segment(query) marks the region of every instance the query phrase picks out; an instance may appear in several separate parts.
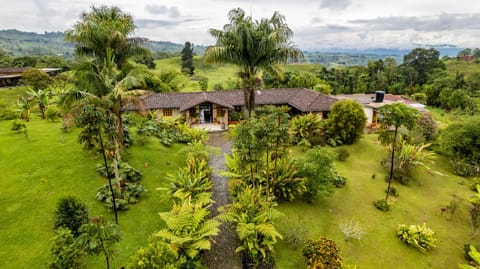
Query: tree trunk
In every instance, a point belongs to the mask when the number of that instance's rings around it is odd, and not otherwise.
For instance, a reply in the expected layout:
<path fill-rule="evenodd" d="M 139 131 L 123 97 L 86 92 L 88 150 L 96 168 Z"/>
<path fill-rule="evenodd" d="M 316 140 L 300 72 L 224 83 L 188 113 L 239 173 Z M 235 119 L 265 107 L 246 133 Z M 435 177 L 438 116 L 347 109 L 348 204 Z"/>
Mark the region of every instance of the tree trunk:
<path fill-rule="evenodd" d="M 45 105 L 44 105 L 40 103 L 39 104 L 39 111 L 40 109 L 42 119 L 45 119 Z"/>
<path fill-rule="evenodd" d="M 390 172 L 389 177 L 387 190 L 385 200 L 386 203 L 388 203 L 388 199 L 389 197 L 392 179 L 393 179 L 394 163 L 395 149 L 397 136 L 398 128 L 398 126 L 395 126 L 394 138 L 392 146 L 391 163 Z"/>
<path fill-rule="evenodd" d="M 112 177 L 110 171 L 109 173 L 109 169 L 106 156 L 105 149 L 102 136 L 100 132 L 99 137 L 100 143 L 102 151 L 103 158 L 104 162 L 104 166 L 106 170 L 109 187 L 112 197 L 113 207 L 115 218 L 115 222 L 118 226 L 118 218 L 117 209 L 116 205 L 115 196 L 111 180 Z"/>

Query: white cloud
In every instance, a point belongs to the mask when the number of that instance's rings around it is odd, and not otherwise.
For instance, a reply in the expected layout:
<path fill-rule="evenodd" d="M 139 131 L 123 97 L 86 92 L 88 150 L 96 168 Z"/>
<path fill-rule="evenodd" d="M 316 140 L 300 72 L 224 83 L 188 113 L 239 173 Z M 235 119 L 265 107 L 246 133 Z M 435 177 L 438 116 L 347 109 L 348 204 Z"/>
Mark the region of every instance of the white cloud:
<path fill-rule="evenodd" d="M 138 27 L 136 34 L 154 40 L 165 40 L 182 43 L 188 40 L 196 44 L 211 44 L 213 40 L 208 33 L 209 28 L 221 29 L 228 21 L 227 14 L 232 8 L 241 7 L 255 19 L 270 17 L 276 10 L 284 15 L 289 26 L 294 32 L 294 41 L 297 46 L 303 49 L 333 47 L 356 48 L 381 47 L 400 47 L 409 48 L 420 42 L 425 44 L 448 43 L 463 47 L 478 47 L 478 32 L 480 32 L 480 6 L 469 0 L 408 0 L 396 1 L 374 0 L 363 1 L 359 0 L 276 0 L 240 0 L 235 2 L 227 0 L 207 0 L 201 1 L 177 0 L 170 5 L 150 0 L 113 0 L 109 1 L 91 0 L 24 0 L 11 2 L 0 9 L 0 27 L 4 29 L 14 28 L 25 31 L 34 31 L 38 32 L 64 30 L 69 28 L 77 21 L 82 11 L 88 11 L 91 5 L 97 6 L 102 4 L 115 5 L 133 16 Z"/>

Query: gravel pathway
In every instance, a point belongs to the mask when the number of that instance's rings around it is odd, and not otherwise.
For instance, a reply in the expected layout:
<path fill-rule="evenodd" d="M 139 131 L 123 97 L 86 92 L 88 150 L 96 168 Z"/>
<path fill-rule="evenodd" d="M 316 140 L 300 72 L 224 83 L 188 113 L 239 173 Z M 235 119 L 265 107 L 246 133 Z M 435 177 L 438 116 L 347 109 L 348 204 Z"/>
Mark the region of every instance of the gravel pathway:
<path fill-rule="evenodd" d="M 202 255 L 203 264 L 210 269 L 241 269 L 241 261 L 240 256 L 234 251 L 239 244 L 239 240 L 235 232 L 235 227 L 228 223 L 224 223 L 221 225 L 219 235 L 214 238 L 215 242 L 212 246 L 211 250 L 206 252 Z M 231 153 L 231 142 L 227 137 L 227 133 L 223 132 L 221 133 L 211 133 L 209 136 L 209 141 L 207 145 L 219 148 L 221 150 L 221 154 L 212 154 L 210 157 L 209 164 L 213 171 L 211 178 L 213 185 L 213 199 L 215 202 L 211 209 L 213 217 L 218 214 L 217 208 L 230 203 L 227 184 L 228 179 L 220 175 L 221 171 L 225 170 L 225 162 L 224 153 Z"/>

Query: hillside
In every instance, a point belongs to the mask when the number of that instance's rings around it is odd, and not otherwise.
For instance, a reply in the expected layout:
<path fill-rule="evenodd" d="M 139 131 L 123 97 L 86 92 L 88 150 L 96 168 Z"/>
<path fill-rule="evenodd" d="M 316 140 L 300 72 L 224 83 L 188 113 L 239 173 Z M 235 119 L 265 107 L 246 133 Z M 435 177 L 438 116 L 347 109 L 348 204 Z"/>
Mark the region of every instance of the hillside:
<path fill-rule="evenodd" d="M 68 58 L 73 56 L 73 45 L 64 41 L 64 36 L 63 32 L 45 32 L 44 34 L 40 34 L 31 32 L 24 32 L 14 29 L 9 30 L 0 30 L 0 49 L 4 50 L 8 53 L 16 57 L 29 55 L 30 56 L 55 55 L 62 55 Z M 154 51 L 158 51 L 175 53 L 179 53 L 183 49 L 183 44 L 178 44 L 166 41 L 155 41 L 149 40 L 144 43 L 144 46 Z M 196 54 L 203 54 L 205 47 L 199 46 L 195 46 Z"/>
<path fill-rule="evenodd" d="M 69 58 L 73 57 L 73 45 L 64 41 L 64 36 L 62 32 L 46 32 L 41 34 L 30 32 L 25 32 L 14 29 L 8 30 L 0 30 L 0 48 L 15 57 L 28 56 L 58 55 Z M 390 57 L 395 59 L 397 63 L 401 63 L 403 56 L 407 50 L 389 50 L 381 49 L 359 50 L 344 50 L 338 49 L 325 51 L 321 50 L 304 51 L 306 62 L 310 63 L 321 64 L 327 67 L 347 66 L 358 65 L 367 65 L 369 61 L 373 61 Z M 179 44 L 167 41 L 159 41 L 147 40 L 143 45 L 155 52 L 179 53 L 183 49 L 183 44 Z M 195 45 L 194 50 L 197 55 L 202 55 L 206 49 L 206 46 L 201 46 Z"/>

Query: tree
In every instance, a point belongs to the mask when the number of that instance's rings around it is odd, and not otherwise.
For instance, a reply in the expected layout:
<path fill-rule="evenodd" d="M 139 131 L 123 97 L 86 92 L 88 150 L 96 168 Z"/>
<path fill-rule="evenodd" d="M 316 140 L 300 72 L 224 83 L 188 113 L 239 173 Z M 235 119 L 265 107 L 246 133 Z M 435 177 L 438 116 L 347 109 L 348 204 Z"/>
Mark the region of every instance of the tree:
<path fill-rule="evenodd" d="M 27 92 L 27 93 L 31 98 L 33 100 L 37 102 L 41 115 L 42 119 L 45 119 L 45 115 L 46 107 L 48 106 L 50 98 L 52 94 L 51 91 L 43 90 L 39 90 L 35 91 L 31 89 L 30 88 Z"/>
<path fill-rule="evenodd" d="M 435 69 L 445 69 L 445 65 L 439 58 L 440 52 L 433 48 L 428 49 L 422 48 L 415 48 L 409 53 L 404 56 L 402 67 L 408 67 L 413 69 L 412 78 L 408 84 L 419 85 L 424 85 L 428 80 L 430 75 L 434 73 Z"/>
<path fill-rule="evenodd" d="M 344 144 L 353 144 L 363 133 L 367 119 L 364 112 L 363 107 L 359 102 L 352 100 L 347 99 L 336 102 L 332 106 L 327 125 L 327 130 L 330 136 L 338 136 Z"/>
<path fill-rule="evenodd" d="M 106 59 L 112 59 L 114 63 L 118 66 L 120 70 L 124 71 L 124 67 L 127 67 L 129 57 L 145 51 L 138 46 L 139 39 L 130 39 L 129 36 L 135 31 L 135 26 L 131 15 L 124 13 L 117 7 L 108 7 L 103 5 L 99 7 L 92 6 L 89 13 L 83 12 L 80 17 L 80 21 L 76 23 L 73 27 L 65 32 L 65 39 L 75 45 L 75 52 L 78 56 L 89 57 L 94 57 L 102 69 L 103 65 L 107 65 Z"/>
<path fill-rule="evenodd" d="M 48 263 L 48 268 L 53 269 L 80 269 L 85 267 L 84 263 L 82 259 L 84 255 L 83 251 L 75 242 L 75 238 L 70 229 L 65 228 L 61 228 L 55 231 L 55 237 L 52 239 L 50 251 L 50 260 Z"/>
<path fill-rule="evenodd" d="M 84 145 L 84 149 L 93 150 L 102 154 L 104 167 L 107 172 L 107 178 L 110 191 L 112 196 L 113 208 L 115 216 L 115 223 L 118 224 L 118 218 L 115 194 L 112 183 L 112 180 L 115 176 L 117 185 L 121 182 L 117 173 L 111 175 L 107 159 L 110 158 L 117 157 L 118 153 L 118 135 L 115 131 L 115 120 L 108 108 L 111 105 L 109 100 L 103 100 L 91 95 L 84 96 L 79 105 L 75 107 L 76 111 L 75 123 L 80 127 L 83 128 L 78 135 L 79 142 Z M 118 166 L 114 170 L 118 171 Z M 118 162 L 114 163 L 118 165 Z"/>
<path fill-rule="evenodd" d="M 299 164 L 300 176 L 305 178 L 306 191 L 304 193 L 304 197 L 309 204 L 314 200 L 316 196 L 327 197 L 333 194 L 334 188 L 333 181 L 336 175 L 336 172 L 333 166 L 333 162 L 335 158 L 335 154 L 327 149 L 325 148 L 313 148 L 306 152 L 305 159 L 300 161 Z"/>
<path fill-rule="evenodd" d="M 79 230 L 80 226 L 89 222 L 89 217 L 88 210 L 85 203 L 82 203 L 79 199 L 72 196 L 68 196 L 62 198 L 58 201 L 57 206 L 55 213 L 55 221 L 54 225 L 55 229 L 66 228 L 70 230 L 73 236 L 77 237 L 79 234 Z"/>
<path fill-rule="evenodd" d="M 69 42 L 74 43 L 76 55 L 81 57 L 83 61 L 74 67 L 75 84 L 78 90 L 90 92 L 99 97 L 107 96 L 113 101 L 111 109 L 117 118 L 117 129 L 121 150 L 123 150 L 123 129 L 121 117 L 121 109 L 127 95 L 137 94 L 140 92 L 126 93 L 133 88 L 142 88 L 145 84 L 145 70 L 138 70 L 128 61 L 131 57 L 146 53 L 146 49 L 139 46 L 141 39 L 129 38 L 135 28 L 132 17 L 122 12 L 119 8 L 103 6 L 99 7 L 92 6 L 92 11 L 88 13 L 84 12 L 81 16 L 81 20 L 70 29 L 65 32 L 65 39 Z"/>
<path fill-rule="evenodd" d="M 53 79 L 45 72 L 41 70 L 32 68 L 28 68 L 30 69 L 26 69 L 22 74 L 22 77 L 21 82 L 30 87 L 36 92 L 40 90 L 44 90 L 53 84 Z"/>
<path fill-rule="evenodd" d="M 450 157 L 453 162 L 457 161 L 468 164 L 471 164 L 478 167 L 478 162 L 480 162 L 480 127 L 480 119 L 474 118 L 463 122 L 459 122 L 451 124 L 443 131 L 440 137 L 440 143 L 442 151 L 448 156 Z"/>
<path fill-rule="evenodd" d="M 276 11 L 270 19 L 253 20 L 250 16 L 246 16 L 245 11 L 239 8 L 230 11 L 228 15 L 230 22 L 224 26 L 224 30 L 210 29 L 210 33 L 216 41 L 215 45 L 208 47 L 205 53 L 205 61 L 214 63 L 221 62 L 231 63 L 237 65 L 240 69 L 239 76 L 242 81 L 246 108 L 248 111 L 248 117 L 251 117 L 255 104 L 255 93 L 261 82 L 259 75 L 260 70 L 269 71 L 273 73 L 279 73 L 278 64 L 287 62 L 291 58 L 296 59 L 303 57 L 303 53 L 298 49 L 292 46 L 291 40 L 293 33 L 285 22 L 285 17 Z"/>
<path fill-rule="evenodd" d="M 181 52 L 181 58 L 182 62 L 181 67 L 181 71 L 191 76 L 194 74 L 193 56 L 193 44 L 187 41 L 184 46 L 184 47 Z"/>
<path fill-rule="evenodd" d="M 397 136 L 399 127 L 403 126 L 410 130 L 411 130 L 415 127 L 416 123 L 419 113 L 416 109 L 408 107 L 402 103 L 395 103 L 381 106 L 378 111 L 381 118 L 381 127 L 386 131 L 390 129 L 393 125 L 394 131 L 392 145 L 391 158 L 390 171 L 387 188 L 385 202 L 388 202 L 388 198 L 390 193 L 391 183 L 393 177 L 395 154 L 395 150 L 397 146 Z"/>
<path fill-rule="evenodd" d="M 114 224 L 107 223 L 106 219 L 102 216 L 93 217 L 90 223 L 82 225 L 79 230 L 81 234 L 76 240 L 76 244 L 78 244 L 87 254 L 94 255 L 92 254 L 98 255 L 102 252 L 104 255 L 107 269 L 111 268 L 110 267 L 110 260 L 113 258 L 114 254 L 113 248 L 114 244 L 119 242 L 121 238 L 119 229 L 118 225 Z"/>

